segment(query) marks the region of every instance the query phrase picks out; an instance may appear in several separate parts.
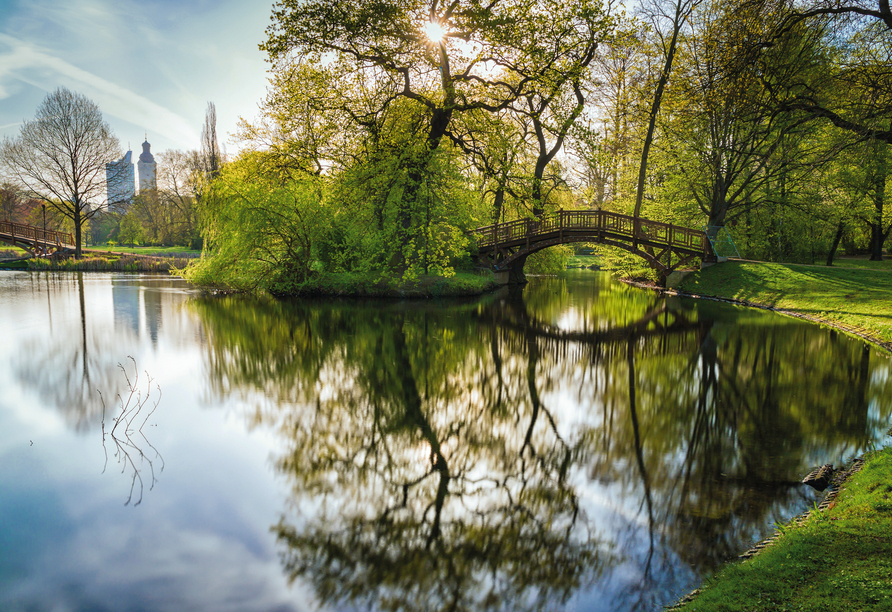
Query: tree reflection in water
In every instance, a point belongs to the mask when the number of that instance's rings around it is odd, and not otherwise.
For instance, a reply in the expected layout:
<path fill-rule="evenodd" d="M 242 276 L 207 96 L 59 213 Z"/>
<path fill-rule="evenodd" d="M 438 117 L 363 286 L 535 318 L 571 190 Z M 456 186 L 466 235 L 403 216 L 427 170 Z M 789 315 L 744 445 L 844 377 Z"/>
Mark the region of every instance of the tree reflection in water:
<path fill-rule="evenodd" d="M 92 323 L 90 310 L 85 301 L 84 272 L 73 273 L 74 278 L 56 273 L 31 274 L 34 291 L 46 291 L 48 298 L 48 323 L 53 326 L 50 296 L 57 301 L 63 296 L 68 298 L 69 307 L 74 298 L 64 295 L 76 290 L 78 316 L 76 326 L 64 326 L 57 321 L 51 339 L 37 338 L 25 341 L 21 350 L 37 358 L 17 361 L 15 365 L 16 374 L 24 386 L 34 389 L 46 405 L 58 407 L 71 427 L 79 431 L 86 431 L 99 420 L 102 408 L 97 388 L 113 396 L 121 386 L 116 377 L 118 360 L 109 349 L 115 339 L 99 335 Z"/>
<path fill-rule="evenodd" d="M 799 511 L 812 497 L 795 483 L 809 466 L 861 451 L 886 430 L 892 397 L 888 361 L 879 362 L 864 345 L 811 326 L 709 305 L 674 302 L 608 285 L 581 290 L 556 279 L 528 289 L 526 296 L 506 295 L 448 306 L 201 299 L 193 303 L 208 332 L 208 371 L 216 393 L 242 392 L 256 405 L 251 424 L 278 429 L 288 447 L 275 466 L 291 482 L 293 506 L 275 527 L 287 575 L 311 583 L 322 603 L 398 610 L 559 609 L 577 594 L 606 592 L 617 565 L 633 563 L 640 575 L 637 587 L 611 593 L 613 609 L 657 608 L 673 590 L 690 586 L 678 568 L 680 559 L 698 574 L 739 553 L 783 512 Z"/>
<path fill-rule="evenodd" d="M 144 465 L 148 467 L 150 491 L 156 481 L 155 462 L 159 460 L 163 471 L 163 458 L 144 434 L 145 423 L 154 411 L 160 398 L 160 388 L 156 384 L 157 397 L 152 401 L 152 380 L 147 373 L 148 383 L 144 392 L 137 387 L 139 374 L 135 371 L 132 379 L 121 364 L 118 349 L 122 339 L 110 332 L 94 309 L 97 304 L 96 294 L 85 288 L 84 272 L 68 273 L 43 272 L 29 275 L 32 291 L 47 293 L 49 337 L 38 336 L 23 341 L 23 351 L 37 358 L 16 361 L 14 368 L 21 383 L 36 392 L 44 404 L 59 410 L 70 427 L 83 433 L 101 425 L 102 443 L 105 454 L 104 474 L 108 463 L 107 439 L 114 445 L 113 456 L 121 466 L 121 472 L 131 476 L 131 485 L 125 505 L 130 504 L 138 485 L 139 493 L 134 506 L 141 504 L 144 487 L 143 474 Z M 114 398 L 117 409 L 110 429 L 106 429 L 106 407 L 104 398 Z M 63 304 L 62 323 L 52 318 L 52 304 L 54 300 Z M 76 314 L 65 322 L 66 306 Z M 135 286 L 131 291 L 138 292 L 139 288 Z"/>

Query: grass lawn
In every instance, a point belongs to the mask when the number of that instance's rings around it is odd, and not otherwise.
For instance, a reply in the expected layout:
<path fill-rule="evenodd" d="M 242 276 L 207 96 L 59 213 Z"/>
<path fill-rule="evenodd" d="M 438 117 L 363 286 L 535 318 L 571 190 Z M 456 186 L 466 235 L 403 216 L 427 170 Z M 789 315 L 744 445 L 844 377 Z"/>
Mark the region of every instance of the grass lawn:
<path fill-rule="evenodd" d="M 5 257 L 11 258 L 24 257 L 30 254 L 26 251 L 18 247 L 14 247 L 5 243 L 0 242 L 0 257 L 7 258 Z"/>
<path fill-rule="evenodd" d="M 885 270 L 892 271 L 892 259 L 888 258 L 881 261 L 870 261 L 865 257 L 844 257 L 835 259 L 834 258 L 833 267 L 846 268 L 860 268 L 876 270 Z"/>
<path fill-rule="evenodd" d="M 864 260 L 839 260 L 847 262 L 834 267 L 733 261 L 717 264 L 685 277 L 677 287 L 682 291 L 694 294 L 730 298 L 790 311 L 863 332 L 888 346 L 892 346 L 892 266 L 886 265 L 892 262 L 868 262 Z M 848 265 L 856 261 L 859 267 Z"/>
<path fill-rule="evenodd" d="M 395 298 L 444 297 L 476 296 L 497 286 L 492 274 L 478 274 L 471 272 L 458 271 L 451 277 L 423 277 L 411 282 L 404 282 L 393 279 L 380 279 L 375 275 L 349 273 L 321 274 L 295 288 L 289 295 L 317 296 L 384 297 Z"/>
<path fill-rule="evenodd" d="M 827 611 L 840 610 L 851 612 L 892 610 L 892 447 L 867 456 L 864 467 L 847 481 L 828 510 L 814 511 L 804 523 L 785 527 L 781 538 L 749 560 L 728 565 L 709 580 L 694 600 L 679 608 L 687 612 Z"/>
<path fill-rule="evenodd" d="M 104 253 L 110 252 L 143 255 L 153 255 L 162 256 L 170 254 L 200 254 L 201 250 L 191 250 L 185 246 L 162 247 L 152 246 L 138 246 L 132 248 L 120 245 L 111 246 L 105 245 L 96 245 L 89 247 L 84 247 L 84 251 L 96 251 Z"/>

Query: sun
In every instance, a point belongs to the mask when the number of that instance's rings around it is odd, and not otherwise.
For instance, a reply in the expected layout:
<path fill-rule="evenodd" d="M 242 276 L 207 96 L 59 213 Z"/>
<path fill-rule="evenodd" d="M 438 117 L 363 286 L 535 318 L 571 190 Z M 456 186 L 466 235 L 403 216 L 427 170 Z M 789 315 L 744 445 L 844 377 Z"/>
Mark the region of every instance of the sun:
<path fill-rule="evenodd" d="M 425 33 L 429 40 L 435 43 L 440 43 L 447 34 L 446 30 L 439 22 L 429 21 L 424 26 Z"/>

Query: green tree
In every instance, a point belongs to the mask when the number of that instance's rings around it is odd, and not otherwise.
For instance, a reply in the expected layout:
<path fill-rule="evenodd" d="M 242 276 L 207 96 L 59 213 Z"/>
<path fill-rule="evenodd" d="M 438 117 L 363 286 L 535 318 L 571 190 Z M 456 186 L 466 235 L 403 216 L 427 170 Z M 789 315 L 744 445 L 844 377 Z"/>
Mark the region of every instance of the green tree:
<path fill-rule="evenodd" d="M 674 2 L 666 2 L 654 0 L 642 6 L 642 11 L 652 25 L 652 31 L 656 34 L 662 54 L 663 63 L 657 77 L 650 109 L 645 137 L 643 143 L 636 192 L 636 200 L 633 214 L 636 218 L 640 216 L 643 201 L 649 154 L 653 141 L 657 118 L 662 102 L 663 94 L 672 72 L 677 50 L 679 35 L 692 11 L 700 4 L 700 0 L 674 0 Z"/>
<path fill-rule="evenodd" d="M 754 63 L 736 51 L 735 43 L 746 50 L 749 41 L 761 34 L 762 16 L 732 10 L 726 3 L 708 2 L 700 5 L 690 19 L 691 31 L 682 39 L 678 66 L 672 89 L 666 96 L 674 111 L 663 124 L 664 136 L 662 145 L 675 169 L 672 173 L 684 184 L 686 193 L 707 218 L 707 224 L 713 233 L 749 209 L 767 201 L 784 203 L 796 171 L 814 160 L 815 152 L 810 149 L 821 145 L 806 138 L 812 128 L 811 115 L 780 112 L 774 92 L 779 87 L 794 81 L 802 82 L 825 64 L 818 48 L 820 33 L 796 30 L 763 52 Z"/>
<path fill-rule="evenodd" d="M 135 210 L 131 208 L 121 219 L 118 234 L 118 241 L 121 243 L 127 243 L 132 248 L 143 240 L 144 234 L 144 230 Z"/>
<path fill-rule="evenodd" d="M 309 277 L 314 260 L 314 249 L 320 234 L 329 226 L 330 218 L 324 195 L 325 187 L 321 181 L 309 178 L 282 183 L 276 175 L 267 171 L 263 153 L 253 152 L 223 166 L 209 193 L 202 198 L 200 207 L 206 256 L 184 271 L 185 278 L 202 285 L 222 287 L 245 291 L 264 290 L 276 293 L 287 293 Z"/>
<path fill-rule="evenodd" d="M 275 70 L 293 65 L 297 56 L 304 62 L 319 64 L 323 56 L 335 58 L 325 69 L 327 84 L 343 93 L 347 87 L 353 95 L 329 94 L 323 108 L 335 109 L 366 130 L 373 151 L 389 146 L 381 129 L 390 106 L 403 99 L 418 107 L 400 106 L 413 128 L 413 143 L 395 158 L 402 161 L 391 182 L 399 191 L 391 195 L 397 207 L 399 244 L 417 244 L 417 210 L 424 207 L 433 186 L 427 183 L 428 167 L 444 140 L 460 141 L 462 129 L 452 130 L 453 119 L 464 112 L 500 112 L 523 99 L 525 112 L 540 119 L 563 88 L 581 80 L 598 44 L 607 37 L 614 25 L 608 9 L 588 0 L 570 4 L 550 0 L 544 3 L 530 0 L 498 1 L 482 6 L 474 2 L 360 2 L 347 4 L 325 0 L 305 1 L 287 0 L 277 6 L 264 48 L 270 55 Z M 533 177 L 533 197 L 538 202 L 542 170 L 555 154 L 578 112 L 578 101 L 565 119 L 555 122 L 550 134 L 542 127 L 538 140 L 543 156 Z M 301 135 L 317 133 L 307 121 Z M 402 267 L 417 265 L 412 259 Z"/>

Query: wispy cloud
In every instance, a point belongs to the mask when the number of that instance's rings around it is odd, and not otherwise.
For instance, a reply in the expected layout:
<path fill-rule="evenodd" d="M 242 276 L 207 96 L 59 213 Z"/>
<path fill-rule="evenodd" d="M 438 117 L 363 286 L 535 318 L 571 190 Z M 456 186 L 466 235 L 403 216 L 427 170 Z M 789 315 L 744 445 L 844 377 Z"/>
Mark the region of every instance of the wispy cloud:
<path fill-rule="evenodd" d="M 5 34 L 0 33 L 0 45 L 7 47 L 7 52 L 0 54 L 0 98 L 4 97 L 7 86 L 19 81 L 49 92 L 61 85 L 85 95 L 95 102 L 103 112 L 137 125 L 141 125 L 178 143 L 193 143 L 199 141 L 199 134 L 183 117 L 128 89 L 82 69 L 55 55 L 34 45 Z"/>

